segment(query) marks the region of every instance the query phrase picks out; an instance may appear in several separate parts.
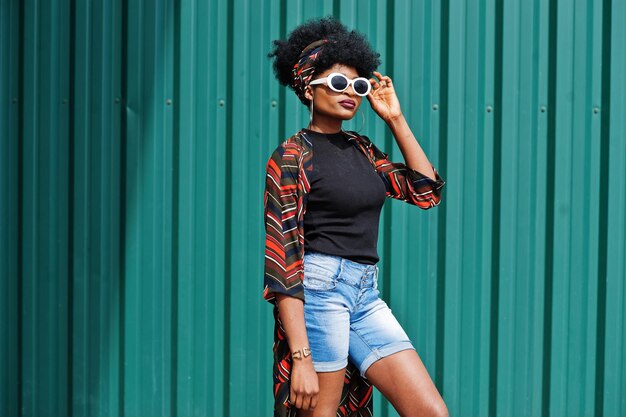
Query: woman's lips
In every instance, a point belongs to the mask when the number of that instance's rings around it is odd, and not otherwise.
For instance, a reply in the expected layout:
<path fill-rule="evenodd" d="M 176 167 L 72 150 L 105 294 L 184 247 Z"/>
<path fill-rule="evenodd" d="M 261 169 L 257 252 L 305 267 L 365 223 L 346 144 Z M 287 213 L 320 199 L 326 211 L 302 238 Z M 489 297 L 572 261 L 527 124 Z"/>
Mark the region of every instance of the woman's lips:
<path fill-rule="evenodd" d="M 345 108 L 348 109 L 352 110 L 353 109 L 356 107 L 356 103 L 353 100 L 347 99 L 339 102 L 340 105 Z"/>

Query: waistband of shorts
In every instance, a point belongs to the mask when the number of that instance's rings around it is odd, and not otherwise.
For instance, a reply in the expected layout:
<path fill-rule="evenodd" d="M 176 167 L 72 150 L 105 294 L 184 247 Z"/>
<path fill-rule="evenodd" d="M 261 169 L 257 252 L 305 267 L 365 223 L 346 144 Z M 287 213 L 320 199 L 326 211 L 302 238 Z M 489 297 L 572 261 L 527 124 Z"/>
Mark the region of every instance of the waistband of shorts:
<path fill-rule="evenodd" d="M 365 273 L 377 270 L 377 265 L 373 264 L 365 264 L 354 261 L 340 256 L 327 254 L 319 252 L 311 251 L 305 251 L 304 257 L 311 256 L 320 257 L 324 258 L 324 261 L 336 263 L 337 267 L 347 267 L 359 270 Z"/>

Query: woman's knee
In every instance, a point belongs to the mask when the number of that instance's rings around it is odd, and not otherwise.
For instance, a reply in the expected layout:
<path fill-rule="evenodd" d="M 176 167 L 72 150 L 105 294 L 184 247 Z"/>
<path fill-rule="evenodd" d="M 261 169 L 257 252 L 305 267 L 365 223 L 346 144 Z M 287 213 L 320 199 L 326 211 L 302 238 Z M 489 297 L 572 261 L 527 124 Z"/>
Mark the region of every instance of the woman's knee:
<path fill-rule="evenodd" d="M 441 401 L 435 404 L 434 404 L 429 415 L 429 416 L 434 417 L 449 417 L 449 415 L 447 407 L 443 401 Z"/>
<path fill-rule="evenodd" d="M 408 413 L 399 413 L 404 417 L 449 417 L 448 409 L 442 400 L 437 402 L 432 403 L 426 406 L 422 403 L 417 405 L 411 409 Z"/>

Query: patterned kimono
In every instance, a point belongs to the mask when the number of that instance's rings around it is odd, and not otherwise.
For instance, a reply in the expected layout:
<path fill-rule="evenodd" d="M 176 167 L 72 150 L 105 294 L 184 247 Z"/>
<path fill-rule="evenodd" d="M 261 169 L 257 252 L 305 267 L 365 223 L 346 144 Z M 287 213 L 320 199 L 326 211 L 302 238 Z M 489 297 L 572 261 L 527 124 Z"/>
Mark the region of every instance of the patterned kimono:
<path fill-rule="evenodd" d="M 282 293 L 304 300 L 303 278 L 304 238 L 303 225 L 310 185 L 309 178 L 313 168 L 312 162 L 313 149 L 305 131 L 300 131 L 285 141 L 274 151 L 267 164 L 266 188 L 264 196 L 266 237 L 264 291 L 264 298 L 274 304 L 275 331 L 274 336 L 274 359 L 273 374 L 275 405 L 274 417 L 295 417 L 297 410 L 288 402 L 290 390 L 290 375 L 292 360 L 284 329 L 278 315 L 275 293 Z M 387 196 L 413 204 L 423 209 L 429 209 L 439 204 L 444 183 L 435 170 L 436 180 L 431 179 L 400 163 L 392 163 L 366 136 L 360 136 L 354 132 L 345 132 L 347 137 L 368 159 L 385 184 Z M 349 361 L 346 371 L 343 392 L 337 413 L 341 417 L 373 416 L 372 387 L 366 378 L 362 377 L 355 366 Z"/>

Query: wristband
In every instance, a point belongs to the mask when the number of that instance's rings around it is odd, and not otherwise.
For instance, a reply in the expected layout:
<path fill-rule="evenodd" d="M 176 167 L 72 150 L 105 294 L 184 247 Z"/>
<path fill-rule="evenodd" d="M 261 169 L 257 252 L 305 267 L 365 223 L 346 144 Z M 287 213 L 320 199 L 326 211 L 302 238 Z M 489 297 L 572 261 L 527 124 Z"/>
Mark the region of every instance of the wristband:
<path fill-rule="evenodd" d="M 303 347 L 302 349 L 296 350 L 291 353 L 292 354 L 292 358 L 295 359 L 301 360 L 311 355 L 311 350 L 307 347 Z"/>

